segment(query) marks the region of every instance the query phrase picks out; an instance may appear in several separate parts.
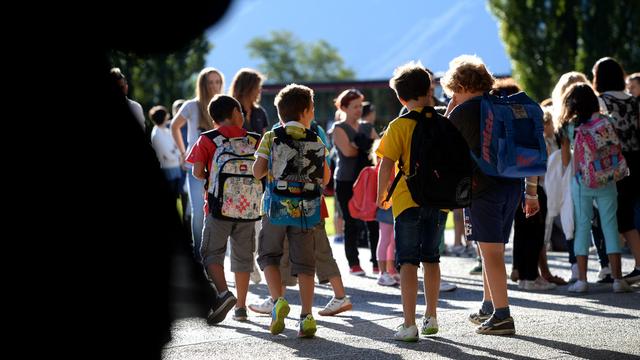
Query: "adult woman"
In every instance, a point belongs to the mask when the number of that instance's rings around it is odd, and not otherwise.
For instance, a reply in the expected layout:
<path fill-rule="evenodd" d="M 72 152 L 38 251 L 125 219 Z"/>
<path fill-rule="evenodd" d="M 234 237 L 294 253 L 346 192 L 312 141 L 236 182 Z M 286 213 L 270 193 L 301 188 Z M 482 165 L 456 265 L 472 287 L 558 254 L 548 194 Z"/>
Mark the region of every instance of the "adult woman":
<path fill-rule="evenodd" d="M 216 95 L 222 93 L 224 86 L 224 75 L 218 70 L 209 66 L 198 74 L 195 97 L 185 102 L 171 122 L 171 132 L 181 155 L 182 162 L 184 162 L 186 152 L 191 149 L 202 132 L 213 129 L 213 121 L 207 111 L 208 102 Z M 189 170 L 187 187 L 191 210 L 191 230 L 194 255 L 197 260 L 201 261 L 200 250 L 204 217 L 204 181 L 195 178 Z M 187 125 L 187 147 L 182 139 L 181 128 Z"/>
<path fill-rule="evenodd" d="M 259 105 L 260 96 L 262 88 L 262 84 L 265 78 L 262 74 L 255 70 L 248 68 L 242 68 L 235 75 L 230 85 L 229 94 L 240 102 L 245 118 L 243 127 L 249 131 L 255 132 L 262 135 L 267 129 L 269 125 L 266 111 Z"/>
<path fill-rule="evenodd" d="M 345 252 L 349 265 L 351 275 L 366 275 L 359 262 L 358 254 L 359 222 L 349 214 L 348 203 L 353 194 L 352 187 L 360 171 L 364 165 L 362 159 L 367 159 L 373 140 L 379 138 L 372 125 L 361 120 L 364 95 L 356 89 L 348 89 L 339 94 L 335 102 L 336 108 L 342 112 L 342 120 L 335 123 L 332 131 L 334 143 L 338 151 L 338 159 L 334 173 L 336 195 L 344 220 Z M 371 251 L 371 261 L 373 265 L 373 273 L 377 272 L 378 267 L 376 255 L 379 228 L 378 222 L 366 222 L 367 234 Z"/>

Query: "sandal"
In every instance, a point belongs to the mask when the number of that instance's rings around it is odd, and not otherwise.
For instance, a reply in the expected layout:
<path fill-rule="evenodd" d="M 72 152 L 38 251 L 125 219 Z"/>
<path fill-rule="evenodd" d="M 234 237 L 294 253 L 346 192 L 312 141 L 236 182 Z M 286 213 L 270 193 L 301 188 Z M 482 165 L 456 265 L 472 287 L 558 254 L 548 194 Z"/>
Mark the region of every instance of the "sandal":
<path fill-rule="evenodd" d="M 545 277 L 545 281 L 546 280 L 551 283 L 553 283 L 557 285 L 566 285 L 568 284 L 567 281 L 560 277 L 554 275 L 550 275 L 552 276 Z"/>

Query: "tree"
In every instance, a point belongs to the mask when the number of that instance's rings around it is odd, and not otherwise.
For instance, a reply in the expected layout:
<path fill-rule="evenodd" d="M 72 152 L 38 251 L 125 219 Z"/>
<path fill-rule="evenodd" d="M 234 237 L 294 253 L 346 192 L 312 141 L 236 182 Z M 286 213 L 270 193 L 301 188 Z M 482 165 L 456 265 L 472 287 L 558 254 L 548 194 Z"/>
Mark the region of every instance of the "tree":
<path fill-rule="evenodd" d="M 630 72 L 640 70 L 640 4 L 639 0 L 616 1 L 594 0 L 590 1 L 578 0 L 528 0 L 520 1 L 498 0 L 489 0 L 488 6 L 500 23 L 500 34 L 511 59 L 514 78 L 531 96 L 540 100 L 549 97 L 556 82 L 563 73 L 575 70 L 590 74 L 593 65 L 597 59 L 606 56 L 614 57 Z"/>
<path fill-rule="evenodd" d="M 344 61 L 338 53 L 337 49 L 322 39 L 313 43 L 303 43 L 287 31 L 273 31 L 269 38 L 255 37 L 247 46 L 251 57 L 261 59 L 265 62 L 259 65 L 259 69 L 266 74 L 269 80 L 277 82 L 346 80 L 356 78 L 353 70 L 344 66 Z"/>
<path fill-rule="evenodd" d="M 165 105 L 169 110 L 174 100 L 191 98 L 194 96 L 195 82 L 197 75 L 204 66 L 206 56 L 213 47 L 203 35 L 191 41 L 182 50 L 169 54 L 157 54 L 144 58 L 116 50 L 111 51 L 110 60 L 112 65 L 120 68 L 127 78 L 129 85 L 129 97 L 141 103 L 145 112 L 155 105 Z"/>

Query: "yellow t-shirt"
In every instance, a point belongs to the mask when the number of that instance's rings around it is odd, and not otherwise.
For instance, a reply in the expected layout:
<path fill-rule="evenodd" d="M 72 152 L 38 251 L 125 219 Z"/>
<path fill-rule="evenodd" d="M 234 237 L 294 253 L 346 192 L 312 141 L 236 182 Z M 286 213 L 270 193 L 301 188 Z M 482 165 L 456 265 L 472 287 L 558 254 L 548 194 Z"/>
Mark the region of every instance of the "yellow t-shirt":
<path fill-rule="evenodd" d="M 380 158 L 385 157 L 395 162 L 396 168 L 396 174 L 399 173 L 399 164 L 398 160 L 402 159 L 402 163 L 406 170 L 410 163 L 411 139 L 416 123 L 414 120 L 400 117 L 392 121 L 381 139 L 375 154 Z M 405 210 L 412 207 L 419 207 L 419 205 L 413 201 L 404 176 L 402 176 L 399 181 L 392 195 L 392 203 L 393 201 L 392 211 L 395 219 Z M 420 112 L 423 108 L 415 108 L 414 110 Z"/>

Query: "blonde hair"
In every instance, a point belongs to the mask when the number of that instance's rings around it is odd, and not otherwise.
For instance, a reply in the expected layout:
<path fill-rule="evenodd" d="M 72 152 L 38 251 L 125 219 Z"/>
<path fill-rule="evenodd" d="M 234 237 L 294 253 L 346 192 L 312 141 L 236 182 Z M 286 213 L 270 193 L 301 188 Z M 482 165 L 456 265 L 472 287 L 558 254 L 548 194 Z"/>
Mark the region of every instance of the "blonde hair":
<path fill-rule="evenodd" d="M 449 64 L 449 68 L 445 74 L 441 79 L 441 84 L 445 92 L 451 97 L 453 93 L 457 93 L 463 90 L 469 92 L 485 92 L 491 90 L 494 83 L 495 79 L 481 59 L 475 55 L 462 55 L 453 59 Z"/>
<path fill-rule="evenodd" d="M 224 88 L 224 76 L 220 71 L 212 67 L 206 67 L 199 73 L 196 84 L 196 98 L 198 102 L 199 114 L 199 127 L 208 130 L 212 129 L 214 122 L 208 112 L 208 105 L 211 100 L 216 94 L 210 94 L 207 85 L 207 78 L 210 73 L 214 73 L 220 76 L 222 82 L 220 90 L 221 94 Z"/>
<path fill-rule="evenodd" d="M 241 68 L 234 77 L 230 85 L 229 91 L 229 95 L 233 97 L 242 104 L 252 91 L 253 90 L 260 87 L 266 78 L 263 74 L 256 70 L 249 68 Z M 260 95 L 259 95 L 253 105 L 257 106 L 260 100 Z"/>
<path fill-rule="evenodd" d="M 552 119 L 555 131 L 557 132 L 562 125 L 562 121 L 560 119 L 564 104 L 564 96 L 567 90 L 572 84 L 581 83 L 588 83 L 586 75 L 580 72 L 572 71 L 562 75 L 555 86 L 552 92 L 552 105 L 553 103 Z"/>

